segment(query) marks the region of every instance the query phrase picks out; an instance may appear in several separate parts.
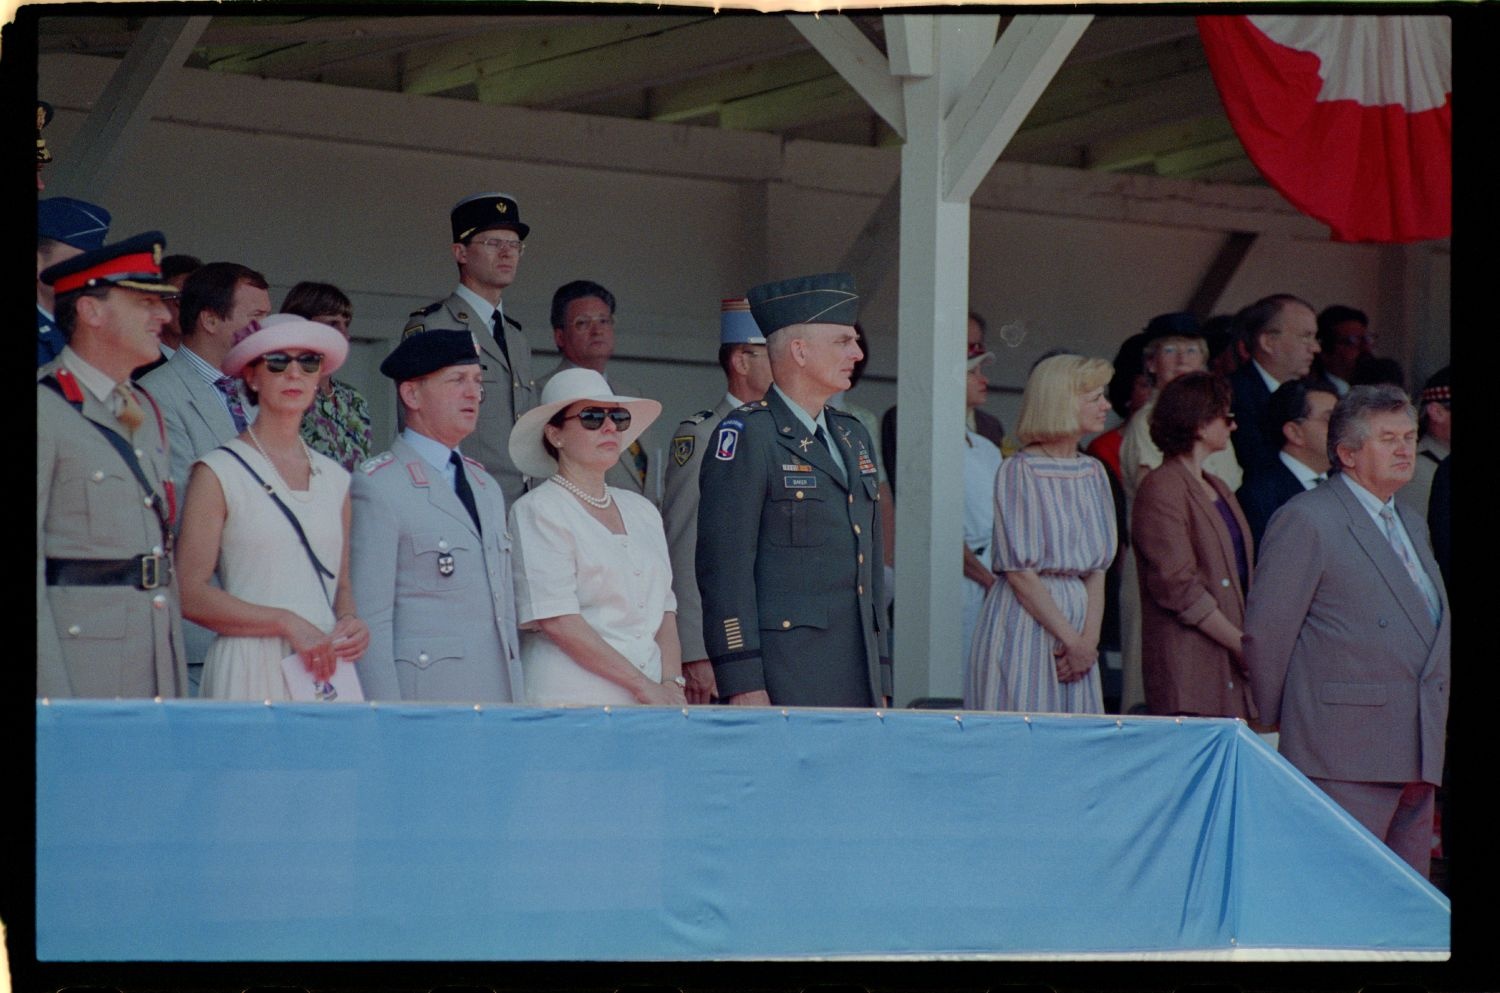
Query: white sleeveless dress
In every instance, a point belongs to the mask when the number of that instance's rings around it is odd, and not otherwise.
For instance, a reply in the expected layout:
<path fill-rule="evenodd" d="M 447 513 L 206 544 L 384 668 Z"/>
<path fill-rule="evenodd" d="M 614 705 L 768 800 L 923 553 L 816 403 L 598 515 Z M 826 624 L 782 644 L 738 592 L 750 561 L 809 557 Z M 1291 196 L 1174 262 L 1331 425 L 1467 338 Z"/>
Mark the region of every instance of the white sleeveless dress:
<path fill-rule="evenodd" d="M 222 450 L 211 451 L 198 460 L 214 472 L 223 490 L 227 507 L 217 572 L 226 591 L 247 602 L 291 610 L 325 632 L 334 629 L 335 617 L 330 601 L 334 595 L 343 547 L 342 511 L 351 475 L 331 459 L 313 452 L 314 471 L 308 491 L 288 491 L 265 458 L 253 447 L 237 439 L 226 443 L 266 481 L 298 518 L 315 554 L 336 578 L 319 577 L 289 520 L 240 462 Z M 285 700 L 291 698 L 279 662 L 293 651 L 282 637 L 220 636 L 213 641 L 206 656 L 200 695 L 205 698 L 240 700 Z"/>

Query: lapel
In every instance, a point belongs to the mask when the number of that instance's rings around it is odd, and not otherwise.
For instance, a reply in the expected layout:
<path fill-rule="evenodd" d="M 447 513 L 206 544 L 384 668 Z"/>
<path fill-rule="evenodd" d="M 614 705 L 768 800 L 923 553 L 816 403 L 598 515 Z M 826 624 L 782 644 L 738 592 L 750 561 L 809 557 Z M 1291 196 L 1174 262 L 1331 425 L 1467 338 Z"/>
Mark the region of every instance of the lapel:
<path fill-rule="evenodd" d="M 860 469 L 857 454 L 863 447 L 862 443 L 851 431 L 844 418 L 837 415 L 832 408 L 825 408 L 825 417 L 833 433 L 833 441 L 842 457 L 848 483 L 847 489 L 852 489 L 856 480 L 862 479 L 863 475 Z M 873 455 L 866 454 L 873 461 Z"/>
<path fill-rule="evenodd" d="M 1190 469 L 1174 457 L 1170 462 L 1185 487 L 1194 506 L 1199 514 L 1207 518 L 1221 556 L 1221 565 L 1237 590 L 1240 584 L 1232 539 L 1212 499 L 1194 477 Z M 1241 519 L 1242 536 L 1247 543 L 1247 559 L 1250 551 L 1248 544 L 1250 540 L 1248 527 Z M 1223 496 L 1219 486 L 1224 485 L 1217 477 L 1207 474 L 1216 492 Z M 1239 592 L 1243 601 L 1245 591 L 1240 588 Z"/>
<path fill-rule="evenodd" d="M 1430 642 L 1434 634 L 1434 628 L 1424 598 L 1382 530 L 1377 526 L 1358 499 L 1343 480 L 1332 478 L 1317 489 L 1332 488 L 1348 516 L 1350 532 L 1375 565 L 1393 596 L 1397 600 L 1417 631 Z M 1425 569 L 1428 565 L 1419 549 L 1419 560 Z"/>
<path fill-rule="evenodd" d="M 419 491 L 425 489 L 427 501 L 433 509 L 445 514 L 464 526 L 468 533 L 479 536 L 473 522 L 453 488 L 448 485 L 441 472 L 430 465 L 398 435 L 393 441 L 391 451 L 402 465 L 407 482 Z M 425 485 L 417 483 L 405 466 L 414 462 L 418 464 L 427 481 Z M 478 502 L 478 487 L 467 473 L 471 485 L 476 491 L 476 505 Z"/>
<path fill-rule="evenodd" d="M 172 369 L 182 384 L 188 405 L 219 441 L 225 441 L 235 436 L 234 422 L 215 387 L 205 382 L 185 357 L 178 358 L 183 350 L 179 348 L 179 353 L 165 365 Z M 248 397 L 244 402 L 248 408 Z"/>
<path fill-rule="evenodd" d="M 493 333 L 484 318 L 472 313 L 470 304 L 455 292 L 444 301 L 445 308 L 453 319 L 472 333 L 488 363 L 493 363 L 500 368 L 506 370 L 505 380 L 510 378 L 510 365 L 494 338 Z M 510 336 L 510 330 L 508 326 L 505 328 L 507 348 L 514 348 L 515 344 Z"/>
<path fill-rule="evenodd" d="M 827 475 L 833 484 L 848 491 L 848 487 L 842 480 L 828 448 L 806 429 L 801 420 L 775 390 L 769 390 L 765 397 L 776 425 L 776 438 L 779 445 L 796 456 L 797 461 L 813 465 Z"/>

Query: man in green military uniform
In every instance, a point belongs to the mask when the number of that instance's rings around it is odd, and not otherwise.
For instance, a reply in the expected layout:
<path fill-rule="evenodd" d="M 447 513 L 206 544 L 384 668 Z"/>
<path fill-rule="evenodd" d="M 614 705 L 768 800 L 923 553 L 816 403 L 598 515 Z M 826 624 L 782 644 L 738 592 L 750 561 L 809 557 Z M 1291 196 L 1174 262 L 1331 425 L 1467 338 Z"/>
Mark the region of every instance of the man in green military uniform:
<path fill-rule="evenodd" d="M 850 386 L 850 373 L 862 354 L 854 329 L 859 300 L 848 274 L 824 274 L 756 286 L 747 294 L 754 318 L 766 336 L 774 383 L 763 399 L 739 407 L 718 423 L 703 457 L 695 568 L 702 601 L 704 637 L 720 695 L 732 704 L 864 707 L 885 704 L 893 689 L 881 618 L 882 550 L 876 467 L 871 439 L 856 418 L 827 405 L 827 399 Z"/>
<path fill-rule="evenodd" d="M 510 459 L 508 446 L 511 429 L 519 416 L 536 405 L 539 393 L 530 368 L 530 349 L 519 322 L 503 312 L 502 295 L 516 276 L 530 226 L 521 221 L 517 201 L 503 193 L 485 193 L 464 198 L 451 209 L 452 255 L 460 273 L 459 285 L 447 298 L 412 313 L 403 332 L 403 338 L 431 327 L 468 329 L 480 345 L 483 357 L 485 400 L 481 406 L 478 427 L 468 441 L 468 450 L 500 483 L 507 505 L 512 505 L 525 492 L 526 480 Z"/>
<path fill-rule="evenodd" d="M 171 564 L 170 532 L 175 509 L 164 422 L 149 394 L 130 382 L 130 372 L 159 353 L 159 332 L 169 315 L 162 299 L 177 292 L 159 273 L 163 236 L 150 232 L 61 261 L 39 275 L 55 292 L 57 321 L 67 343 L 60 355 L 37 371 L 37 696 L 113 698 L 179 697 L 186 694 L 180 611 Z"/>

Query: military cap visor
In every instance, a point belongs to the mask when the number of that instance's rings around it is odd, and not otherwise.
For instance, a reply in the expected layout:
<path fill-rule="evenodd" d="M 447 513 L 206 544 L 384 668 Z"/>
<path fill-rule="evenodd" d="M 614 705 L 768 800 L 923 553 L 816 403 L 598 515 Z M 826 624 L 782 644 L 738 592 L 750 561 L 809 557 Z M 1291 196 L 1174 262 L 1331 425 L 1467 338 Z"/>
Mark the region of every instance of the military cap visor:
<path fill-rule="evenodd" d="M 408 334 L 382 362 L 378 371 L 398 383 L 418 378 L 447 367 L 461 365 L 482 365 L 479 347 L 472 333 L 462 329 L 429 329 Z"/>
<path fill-rule="evenodd" d="M 767 337 L 789 326 L 818 323 L 853 326 L 857 320 L 859 296 L 855 290 L 852 276 L 846 273 L 828 273 L 763 284 L 752 288 L 747 295 L 755 321 Z"/>
<path fill-rule="evenodd" d="M 166 239 L 160 232 L 148 232 L 79 255 L 43 270 L 38 278 L 59 294 L 90 288 L 114 286 L 164 296 L 177 296 L 179 290 L 161 278 L 160 263 Z"/>

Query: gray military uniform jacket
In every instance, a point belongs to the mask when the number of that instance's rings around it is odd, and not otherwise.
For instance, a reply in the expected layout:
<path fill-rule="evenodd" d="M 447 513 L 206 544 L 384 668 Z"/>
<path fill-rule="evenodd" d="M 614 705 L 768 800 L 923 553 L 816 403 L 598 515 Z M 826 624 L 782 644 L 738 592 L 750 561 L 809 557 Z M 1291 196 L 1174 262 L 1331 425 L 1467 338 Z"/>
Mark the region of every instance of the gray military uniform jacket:
<path fill-rule="evenodd" d="M 474 702 L 507 702 L 523 700 L 506 505 L 498 483 L 471 458 L 464 465 L 479 513 L 482 535 L 476 531 L 471 516 L 444 477 L 398 436 L 389 451 L 364 462 L 352 475 L 351 577 L 357 612 L 371 630 L 371 644 L 357 667 L 366 698 L 380 700 Z"/>
<path fill-rule="evenodd" d="M 509 361 L 502 352 L 484 318 L 473 314 L 470 304 L 456 293 L 411 314 L 402 336 L 430 328 L 463 328 L 471 331 L 483 355 L 485 400 L 480 409 L 477 429 L 465 442 L 468 453 L 499 481 L 507 504 L 512 504 L 525 492 L 526 480 L 510 459 L 508 446 L 511 429 L 519 416 L 536 405 L 539 390 L 532 377 L 529 346 L 519 323 L 506 316 L 504 334 Z"/>
<path fill-rule="evenodd" d="M 607 471 L 605 481 L 609 485 L 642 495 L 654 503 L 654 498 L 648 487 L 650 476 L 649 469 L 644 479 L 635 471 L 633 454 L 628 451 L 622 451 L 618 462 Z M 575 363 L 565 358 L 536 384 L 538 398 L 547 382 L 558 373 L 571 368 L 580 368 Z M 643 397 L 642 393 L 607 376 L 606 381 L 617 395 Z"/>
<path fill-rule="evenodd" d="M 809 432 L 774 389 L 764 399 L 735 409 L 714 431 L 700 471 L 696 572 L 702 603 L 704 639 L 722 697 L 764 689 L 774 705 L 869 706 L 892 692 L 881 617 L 883 570 L 876 466 L 868 433 L 855 417 L 828 406 L 824 413 L 846 472 L 840 476 L 828 449 Z"/>
<path fill-rule="evenodd" d="M 673 438 L 664 481 L 663 518 L 673 577 L 673 591 L 677 601 L 677 624 L 683 662 L 709 658 L 704 641 L 701 600 L 698 589 L 695 566 L 699 501 L 699 478 L 705 450 L 718 424 L 735 406 L 727 394 L 714 409 L 700 412 L 681 422 Z"/>
<path fill-rule="evenodd" d="M 125 460 L 95 425 L 100 425 L 129 442 L 153 491 L 166 502 L 169 467 L 165 430 L 147 393 L 136 386 L 136 396 L 147 417 L 128 438 L 121 423 L 102 402 L 83 389 L 81 409 L 39 381 L 55 374 L 62 364 L 59 358 L 37 370 L 37 442 L 36 567 L 38 696 L 112 698 L 178 697 L 186 695 L 187 679 L 180 648 L 182 641 L 180 607 L 175 583 L 148 590 L 129 585 L 74 586 L 46 584 L 46 559 L 120 560 L 163 551 L 164 541 L 160 519 Z"/>

